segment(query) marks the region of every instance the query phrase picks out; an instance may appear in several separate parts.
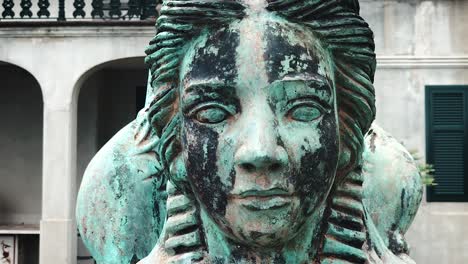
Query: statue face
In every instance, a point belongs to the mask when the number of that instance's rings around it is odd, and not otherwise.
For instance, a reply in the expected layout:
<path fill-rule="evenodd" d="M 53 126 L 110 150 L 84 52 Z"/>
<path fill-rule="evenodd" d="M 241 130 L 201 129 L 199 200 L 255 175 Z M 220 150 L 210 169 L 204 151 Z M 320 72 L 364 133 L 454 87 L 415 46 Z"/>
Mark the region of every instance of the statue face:
<path fill-rule="evenodd" d="M 336 171 L 339 147 L 339 137 L 335 98 L 328 57 L 312 34 L 308 30 L 273 17 L 247 18 L 230 26 L 200 37 L 189 49 L 181 67 L 180 82 L 180 110 L 183 114 L 182 135 L 182 156 L 184 160 L 189 183 L 198 202 L 225 235 L 240 243 L 255 246 L 277 246 L 295 237 L 304 224 L 319 225 L 320 217 L 312 213 L 320 211 L 333 183 Z"/>

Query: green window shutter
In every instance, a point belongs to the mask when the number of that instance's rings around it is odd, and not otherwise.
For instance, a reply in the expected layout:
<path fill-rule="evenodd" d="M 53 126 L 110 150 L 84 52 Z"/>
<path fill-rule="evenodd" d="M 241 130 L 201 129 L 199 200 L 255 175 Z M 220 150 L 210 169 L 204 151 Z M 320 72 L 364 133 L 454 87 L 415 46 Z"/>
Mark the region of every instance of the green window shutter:
<path fill-rule="evenodd" d="M 468 86 L 428 86 L 426 89 L 426 127 L 427 151 L 426 155 L 427 159 L 427 163 L 434 165 L 435 186 L 428 186 L 427 197 L 427 201 L 440 202 L 463 202 L 468 201 L 468 181 L 467 172 L 468 167 L 467 160 L 468 154 L 466 148 L 468 142 L 467 138 L 468 134 Z"/>

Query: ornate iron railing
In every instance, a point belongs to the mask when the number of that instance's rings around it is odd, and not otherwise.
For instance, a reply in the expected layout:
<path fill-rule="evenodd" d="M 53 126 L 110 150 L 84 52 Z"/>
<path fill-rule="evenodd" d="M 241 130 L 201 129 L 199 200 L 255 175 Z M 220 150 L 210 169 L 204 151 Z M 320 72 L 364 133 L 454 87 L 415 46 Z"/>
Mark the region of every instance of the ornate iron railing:
<path fill-rule="evenodd" d="M 52 2 L 53 6 L 48 0 L 0 0 L 1 4 L 0 11 L 0 21 L 9 21 L 40 20 L 75 21 L 80 20 L 93 21 L 100 20 L 109 21 L 154 20 L 158 15 L 158 10 L 162 0 L 68 0 L 73 7 L 71 14 L 66 14 L 65 0 L 58 0 L 58 6 L 56 2 Z"/>

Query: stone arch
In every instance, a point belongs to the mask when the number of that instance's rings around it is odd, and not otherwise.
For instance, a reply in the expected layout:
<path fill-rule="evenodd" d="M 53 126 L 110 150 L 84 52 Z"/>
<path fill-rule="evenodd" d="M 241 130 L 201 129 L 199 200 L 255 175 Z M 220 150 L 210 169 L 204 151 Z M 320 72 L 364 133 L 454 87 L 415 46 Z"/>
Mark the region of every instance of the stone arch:
<path fill-rule="evenodd" d="M 89 79 L 92 75 L 101 70 L 108 68 L 130 68 L 145 67 L 143 63 L 144 56 L 132 56 L 130 57 L 125 57 L 117 58 L 101 62 L 90 67 L 83 71 L 79 76 L 73 86 L 72 97 L 72 102 L 77 104 L 79 95 L 85 81 Z"/>
<path fill-rule="evenodd" d="M 0 229 L 9 229 L 12 234 L 20 236 L 19 240 L 25 242 L 20 246 L 26 246 L 28 251 L 26 263 L 38 263 L 39 257 L 39 226 L 42 215 L 42 187 L 43 177 L 42 173 L 43 159 L 43 110 L 44 106 L 41 86 L 35 76 L 21 66 L 0 60 L 0 78 L 2 85 L 0 91 L 0 120 L 2 120 L 0 132 Z"/>

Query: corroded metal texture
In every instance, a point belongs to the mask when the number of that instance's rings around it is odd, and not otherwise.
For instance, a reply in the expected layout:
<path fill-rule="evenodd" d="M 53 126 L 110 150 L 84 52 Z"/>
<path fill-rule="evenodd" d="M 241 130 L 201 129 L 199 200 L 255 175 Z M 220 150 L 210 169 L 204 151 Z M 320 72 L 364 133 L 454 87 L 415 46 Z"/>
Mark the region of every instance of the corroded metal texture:
<path fill-rule="evenodd" d="M 135 121 L 120 131 L 95 157 L 86 171 L 78 198 L 77 215 L 79 228 L 85 243 L 99 263 L 190 263 L 411 263 L 404 235 L 417 211 L 421 197 L 421 181 L 413 161 L 403 147 L 377 126 L 371 127 L 375 114 L 373 75 L 376 67 L 372 32 L 359 14 L 358 1 L 305 0 L 193 1 L 166 0 L 157 23 L 158 32 L 148 47 L 146 61 L 150 68 L 147 103 Z"/>

